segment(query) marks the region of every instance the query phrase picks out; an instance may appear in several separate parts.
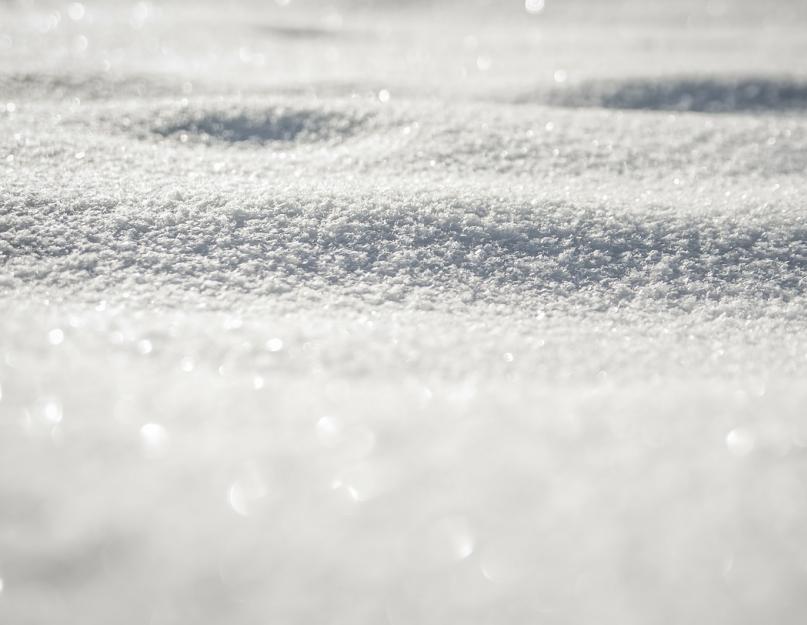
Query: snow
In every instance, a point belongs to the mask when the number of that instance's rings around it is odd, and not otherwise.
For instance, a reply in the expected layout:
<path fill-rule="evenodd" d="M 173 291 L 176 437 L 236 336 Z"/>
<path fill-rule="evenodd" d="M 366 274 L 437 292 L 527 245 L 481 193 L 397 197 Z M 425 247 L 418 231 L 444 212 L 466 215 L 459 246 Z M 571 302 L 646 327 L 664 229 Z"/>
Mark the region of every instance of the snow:
<path fill-rule="evenodd" d="M 807 450 L 807 224 L 804 213 L 807 161 L 807 14 L 800 2 L 412 2 L 296 1 L 254 4 L 18 2 L 0 5 L 0 623 L 391 623 L 802 623 L 807 572 L 807 489 L 802 468 Z"/>

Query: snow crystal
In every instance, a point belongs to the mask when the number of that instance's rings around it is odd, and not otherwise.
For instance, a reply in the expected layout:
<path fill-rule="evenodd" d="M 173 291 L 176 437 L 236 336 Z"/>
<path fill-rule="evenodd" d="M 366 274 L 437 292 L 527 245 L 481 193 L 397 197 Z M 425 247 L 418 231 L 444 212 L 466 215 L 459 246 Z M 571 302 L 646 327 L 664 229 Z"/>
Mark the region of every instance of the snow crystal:
<path fill-rule="evenodd" d="M 755 439 L 752 433 L 748 429 L 742 428 L 735 428 L 728 433 L 726 437 L 726 445 L 730 452 L 737 456 L 745 456 L 751 453 L 755 446 Z"/>
<path fill-rule="evenodd" d="M 143 447 L 145 452 L 150 455 L 156 455 L 165 449 L 168 437 L 166 429 L 162 425 L 154 423 L 147 423 L 140 428 L 140 434 Z"/>
<path fill-rule="evenodd" d="M 545 6 L 545 0 L 525 0 L 525 8 L 528 13 L 535 14 L 539 14 L 544 10 Z"/>
<path fill-rule="evenodd" d="M 48 333 L 48 342 L 52 345 L 57 345 L 61 344 L 64 340 L 64 332 L 59 328 L 53 328 Z"/>

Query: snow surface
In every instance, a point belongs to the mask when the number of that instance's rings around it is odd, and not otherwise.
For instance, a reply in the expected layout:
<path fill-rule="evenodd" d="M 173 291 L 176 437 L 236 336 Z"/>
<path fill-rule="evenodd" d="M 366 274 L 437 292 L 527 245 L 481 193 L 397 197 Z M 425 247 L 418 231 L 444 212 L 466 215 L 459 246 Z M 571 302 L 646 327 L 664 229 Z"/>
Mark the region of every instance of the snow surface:
<path fill-rule="evenodd" d="M 0 622 L 12 624 L 514 623 L 602 624 L 803 623 L 807 613 L 807 177 L 807 6 L 795 1 L 552 2 L 409 2 L 148 3 L 18 2 L 0 3 Z"/>

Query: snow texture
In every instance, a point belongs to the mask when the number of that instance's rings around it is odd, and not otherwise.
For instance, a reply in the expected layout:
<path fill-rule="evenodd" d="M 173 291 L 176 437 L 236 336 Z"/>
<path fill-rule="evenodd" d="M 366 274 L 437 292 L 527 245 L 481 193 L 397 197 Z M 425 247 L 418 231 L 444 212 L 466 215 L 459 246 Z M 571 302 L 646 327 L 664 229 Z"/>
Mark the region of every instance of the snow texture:
<path fill-rule="evenodd" d="M 807 10 L 797 0 L 681 2 L 377 2 L 236 3 L 0 3 L 0 622 L 15 625 L 338 623 L 408 625 L 464 623 L 560 624 L 803 623 L 807 612 L 807 216 Z"/>

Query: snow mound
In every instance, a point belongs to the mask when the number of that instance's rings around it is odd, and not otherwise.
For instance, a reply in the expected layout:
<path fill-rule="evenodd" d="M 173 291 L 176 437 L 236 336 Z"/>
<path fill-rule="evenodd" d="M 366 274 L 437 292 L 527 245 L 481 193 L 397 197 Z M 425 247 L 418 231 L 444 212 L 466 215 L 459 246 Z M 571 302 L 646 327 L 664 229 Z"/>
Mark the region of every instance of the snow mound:
<path fill-rule="evenodd" d="M 716 113 L 779 111 L 807 111 L 807 81 L 783 78 L 735 77 L 682 77 L 661 79 L 632 79 L 621 81 L 591 81 L 567 88 L 553 90 L 539 95 L 539 99 L 553 105 L 569 107 L 598 107 L 614 109 L 665 110 Z M 536 100 L 534 94 L 517 98 L 521 102 Z"/>

